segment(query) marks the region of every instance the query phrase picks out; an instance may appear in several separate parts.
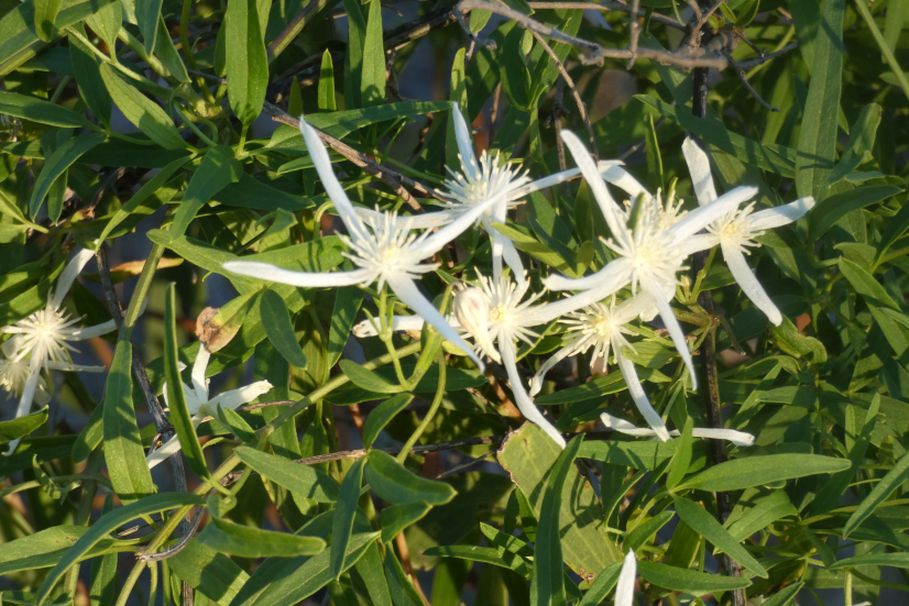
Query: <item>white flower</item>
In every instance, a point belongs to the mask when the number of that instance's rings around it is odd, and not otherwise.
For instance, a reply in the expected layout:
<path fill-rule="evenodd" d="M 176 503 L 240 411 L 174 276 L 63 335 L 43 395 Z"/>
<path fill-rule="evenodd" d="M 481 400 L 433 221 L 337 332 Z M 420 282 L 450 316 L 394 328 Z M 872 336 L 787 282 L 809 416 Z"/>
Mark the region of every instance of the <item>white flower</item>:
<path fill-rule="evenodd" d="M 272 389 L 272 384 L 266 380 L 258 381 L 240 388 L 230 390 L 211 398 L 209 392 L 209 381 L 205 376 L 211 354 L 201 342 L 191 372 L 191 387 L 181 382 L 187 406 L 194 427 L 198 427 L 207 418 L 215 414 L 219 408 L 235 409 L 244 404 L 250 403 L 261 395 Z M 150 469 L 180 451 L 181 447 L 178 436 L 174 435 L 166 442 L 158 448 L 149 452 L 146 459 Z M 169 406 L 165 384 L 164 395 L 165 403 Z"/>
<path fill-rule="evenodd" d="M 692 430 L 693 437 L 709 439 L 725 440 L 739 446 L 753 446 L 755 438 L 752 434 L 735 430 L 716 428 L 696 428 Z M 605 427 L 623 434 L 639 437 L 645 437 L 659 435 L 653 428 L 640 428 L 627 421 L 602 412 L 600 417 Z M 673 437 L 678 437 L 681 433 L 677 430 L 672 430 L 668 434 Z"/>
<path fill-rule="evenodd" d="M 495 198 L 491 198 L 465 212 L 434 233 L 427 231 L 418 234 L 412 231 L 413 225 L 410 218 L 399 217 L 394 213 L 371 213 L 361 217 L 354 208 L 332 170 L 328 154 L 316 131 L 301 118 L 300 128 L 313 161 L 324 187 L 348 231 L 348 236 L 344 238 L 350 250 L 346 255 L 358 268 L 351 271 L 325 273 L 288 271 L 266 263 L 235 261 L 225 263 L 223 268 L 238 274 L 303 287 L 332 287 L 358 285 L 365 286 L 377 281 L 380 289 L 387 284 L 397 297 L 435 328 L 448 340 L 466 352 L 482 367 L 482 363 L 469 346 L 447 322 L 441 314 L 420 291 L 415 282 L 420 275 L 434 269 L 436 264 L 423 262 L 471 226 L 477 218 L 495 203 Z"/>
<path fill-rule="evenodd" d="M 3 328 L 2 332 L 13 335 L 3 346 L 0 362 L 0 385 L 8 392 L 19 395 L 16 418 L 26 415 L 30 411 L 37 392 L 42 386 L 41 373 L 52 370 L 103 372 L 104 366 L 86 366 L 74 364 L 69 353 L 77 350 L 70 342 L 86 340 L 115 330 L 116 326 L 112 320 L 90 327 L 77 326 L 80 318 L 71 316 L 62 306 L 64 299 L 81 271 L 93 256 L 92 250 L 82 249 L 65 266 L 45 307 Z M 15 439 L 9 445 L 7 453 L 13 452 L 20 441 Z"/>
<path fill-rule="evenodd" d="M 719 243 L 729 270 L 745 294 L 768 318 L 775 325 L 782 323 L 782 314 L 769 297 L 746 262 L 745 255 L 749 253 L 748 248 L 761 246 L 755 239 L 765 231 L 796 221 L 814 206 L 815 200 L 809 196 L 785 205 L 755 212 L 753 203 L 740 210 L 734 210 L 721 216 L 708 226 L 711 237 L 707 244 Z M 699 204 L 703 207 L 715 203 L 717 195 L 707 155 L 691 138 L 685 138 L 682 148 L 692 179 L 695 193 Z"/>
<path fill-rule="evenodd" d="M 636 567 L 636 560 L 633 550 L 629 550 L 624 559 L 617 583 L 614 604 L 616 606 L 632 606 L 633 602 L 633 595 L 635 583 Z"/>
<path fill-rule="evenodd" d="M 461 326 L 473 336 L 477 349 L 488 357 L 501 362 L 505 368 L 517 407 L 524 417 L 544 430 L 549 437 L 563 448 L 566 442 L 559 432 L 541 413 L 526 390 L 517 367 L 516 341 L 522 341 L 531 344 L 537 336 L 531 328 L 550 321 L 546 314 L 539 311 L 546 306 L 533 306 L 540 294 L 534 294 L 525 300 L 530 284 L 526 279 L 516 282 L 506 275 L 500 275 L 497 279 L 479 275 L 478 286 L 464 288 L 455 295 L 454 310 Z"/>
<path fill-rule="evenodd" d="M 685 336 L 668 303 L 675 294 L 676 274 L 682 269 L 685 258 L 705 243 L 693 237 L 719 218 L 734 210 L 758 192 L 754 187 L 738 187 L 709 204 L 683 214 L 673 199 L 664 204 L 660 196 L 650 196 L 628 175 L 623 175 L 620 182 L 625 186 L 638 190 L 636 198 L 625 211 L 614 201 L 587 150 L 573 133 L 562 131 L 562 138 L 590 186 L 612 236 L 605 242 L 617 257 L 594 274 L 578 279 L 552 275 L 543 281 L 549 289 L 584 291 L 576 296 L 583 306 L 602 300 L 627 286 L 631 287 L 633 295 L 639 290 L 647 295 L 659 314 L 669 334 L 690 372 L 692 384 L 696 388 L 696 376 Z"/>
<path fill-rule="evenodd" d="M 554 354 L 542 365 L 530 382 L 529 395 L 534 395 L 540 391 L 546 373 L 563 359 L 584 353 L 593 347 L 592 364 L 599 360 L 605 365 L 611 352 L 624 378 L 633 402 L 647 422 L 652 432 L 663 441 L 668 440 L 670 435 L 664 422 L 647 397 L 633 363 L 625 357 L 624 350 L 631 347 L 624 335 L 634 334 L 625 326 L 638 316 L 642 305 L 648 305 L 642 294 L 616 305 L 614 297 L 608 306 L 601 303 L 596 303 L 581 310 L 571 313 L 560 321 L 568 326 L 568 333 L 574 335 L 569 343 Z"/>

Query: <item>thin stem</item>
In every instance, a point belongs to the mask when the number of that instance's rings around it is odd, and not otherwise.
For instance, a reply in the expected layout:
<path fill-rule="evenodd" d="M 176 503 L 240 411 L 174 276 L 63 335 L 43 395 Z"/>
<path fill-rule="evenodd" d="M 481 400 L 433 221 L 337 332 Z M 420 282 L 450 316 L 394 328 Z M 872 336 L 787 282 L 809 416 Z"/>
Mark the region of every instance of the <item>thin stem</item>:
<path fill-rule="evenodd" d="M 437 412 L 442 402 L 445 393 L 446 379 L 446 365 L 444 356 L 440 356 L 439 365 L 439 376 L 435 395 L 429 409 L 417 427 L 402 447 L 396 458 L 399 463 L 403 463 L 406 459 L 412 448 L 422 435 Z"/>
<path fill-rule="evenodd" d="M 125 581 L 124 582 L 120 593 L 116 602 L 115 606 L 126 606 L 134 588 L 143 570 L 146 566 L 145 561 L 139 561 L 134 565 Z"/>

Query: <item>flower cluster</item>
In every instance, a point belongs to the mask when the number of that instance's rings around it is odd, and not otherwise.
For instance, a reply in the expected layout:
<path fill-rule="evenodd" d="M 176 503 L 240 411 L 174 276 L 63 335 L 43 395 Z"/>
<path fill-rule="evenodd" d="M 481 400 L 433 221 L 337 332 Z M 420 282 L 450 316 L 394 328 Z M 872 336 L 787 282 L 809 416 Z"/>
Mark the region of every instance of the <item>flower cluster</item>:
<path fill-rule="evenodd" d="M 478 157 L 472 147 L 467 123 L 456 106 L 451 113 L 460 157 L 460 171 L 452 171 L 439 196 L 445 202 L 442 210 L 406 216 L 353 206 L 332 169 L 327 151 L 317 132 L 301 118 L 300 129 L 321 180 L 346 230 L 347 257 L 357 269 L 327 273 L 295 272 L 259 262 L 234 261 L 223 265 L 229 272 L 302 287 L 354 285 L 387 287 L 417 315 L 393 318 L 391 328 L 403 330 L 419 329 L 425 321 L 482 367 L 484 357 L 505 367 L 515 403 L 522 414 L 563 447 L 565 438 L 534 404 L 533 398 L 542 388 L 546 373 L 563 360 L 592 350 L 592 366 L 604 369 L 613 361 L 624 377 L 631 398 L 649 427 L 644 429 L 605 414 L 602 421 L 613 430 L 633 435 L 653 435 L 665 441 L 673 434 L 648 399 L 631 359 L 636 322 L 660 320 L 688 370 L 692 389 L 697 383 L 688 341 L 671 307 L 687 257 L 719 245 L 729 269 L 745 294 L 775 325 L 783 321 L 780 313 L 744 260 L 762 232 L 795 221 L 813 207 L 810 196 L 786 205 L 754 212 L 756 187 L 740 186 L 718 196 L 706 153 L 690 138 L 682 146 L 699 206 L 689 210 L 673 193 L 650 193 L 618 162 L 597 162 L 574 134 L 565 130 L 560 135 L 578 168 L 533 181 L 524 170 L 503 160 L 499 152 L 484 152 Z M 611 259 L 592 274 L 577 278 L 550 273 L 541 282 L 548 291 L 573 293 L 561 298 L 533 288 L 516 246 L 494 225 L 506 222 L 509 212 L 529 193 L 567 181 L 580 174 L 590 188 L 609 231 L 602 239 Z M 437 267 L 431 257 L 476 223 L 491 238 L 491 277 L 477 272 L 476 280 L 458 287 L 451 316 L 446 317 L 420 292 L 419 277 Z M 530 348 L 553 321 L 564 325 L 565 345 L 542 364 L 526 385 L 518 366 L 520 344 Z M 694 435 L 748 445 L 752 437 L 740 432 L 697 428 Z M 353 334 L 365 337 L 380 330 L 371 319 L 356 326 Z M 622 205 L 612 195 L 616 190 L 625 193 Z"/>

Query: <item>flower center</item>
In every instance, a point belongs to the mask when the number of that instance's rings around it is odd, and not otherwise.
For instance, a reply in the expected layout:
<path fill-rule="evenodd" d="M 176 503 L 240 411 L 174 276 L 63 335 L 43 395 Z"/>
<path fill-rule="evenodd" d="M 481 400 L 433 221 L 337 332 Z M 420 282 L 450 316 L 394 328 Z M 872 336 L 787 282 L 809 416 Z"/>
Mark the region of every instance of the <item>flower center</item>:
<path fill-rule="evenodd" d="M 716 235 L 724 245 L 732 246 L 747 254 L 747 248 L 761 246 L 756 240 L 763 232 L 753 230 L 749 225 L 747 218 L 754 210 L 754 202 L 743 208 L 736 210 L 708 227 L 708 231 Z"/>

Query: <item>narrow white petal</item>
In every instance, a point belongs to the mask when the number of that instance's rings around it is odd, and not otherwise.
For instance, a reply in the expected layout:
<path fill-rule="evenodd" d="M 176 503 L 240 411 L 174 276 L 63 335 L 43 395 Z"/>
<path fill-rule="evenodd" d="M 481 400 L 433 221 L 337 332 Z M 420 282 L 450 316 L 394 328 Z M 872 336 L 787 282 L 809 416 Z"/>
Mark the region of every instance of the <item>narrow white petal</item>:
<path fill-rule="evenodd" d="M 552 302 L 539 305 L 527 310 L 525 317 L 525 324 L 529 326 L 548 323 L 569 313 L 605 299 L 627 285 L 629 281 L 627 269 L 623 274 L 618 272 L 589 289 L 581 291 L 569 297 Z"/>
<path fill-rule="evenodd" d="M 746 220 L 750 230 L 756 232 L 772 229 L 794 222 L 800 218 L 815 206 L 815 201 L 813 197 L 807 196 L 784 205 L 759 211 L 748 216 Z"/>
<path fill-rule="evenodd" d="M 30 412 L 33 403 L 40 378 L 40 368 L 33 368 L 26 380 L 17 407 L 15 418 L 19 418 L 26 415 Z M 19 437 L 10 441 L 4 454 L 11 455 L 16 449 L 21 440 Z"/>
<path fill-rule="evenodd" d="M 650 297 L 658 312 L 671 339 L 689 371 L 692 384 L 692 389 L 697 390 L 697 379 L 691 355 L 685 335 L 674 314 L 667 300 L 661 296 L 661 292 L 655 285 L 643 283 L 642 288 Z"/>
<path fill-rule="evenodd" d="M 719 244 L 720 240 L 718 236 L 710 232 L 701 233 L 693 235 L 687 238 L 679 244 L 679 256 L 683 257 L 687 257 L 692 254 L 710 249 Z"/>
<path fill-rule="evenodd" d="M 116 324 L 114 320 L 109 320 L 102 323 L 86 327 L 80 327 L 73 330 L 70 337 L 66 340 L 87 340 L 116 330 L 117 328 Z"/>
<path fill-rule="evenodd" d="M 709 158 L 702 148 L 692 138 L 686 137 L 682 149 L 692 180 L 694 189 L 699 205 L 704 206 L 717 199 L 717 194 L 711 172 Z"/>
<path fill-rule="evenodd" d="M 739 446 L 752 446 L 755 439 L 753 435 L 748 433 L 735 430 L 711 428 L 694 428 L 691 434 L 695 437 L 708 439 L 725 440 Z"/>
<path fill-rule="evenodd" d="M 408 315 L 406 316 L 393 316 L 392 321 L 392 330 L 398 332 L 421 331 L 424 324 L 423 318 L 417 315 Z M 353 326 L 352 332 L 356 337 L 361 338 L 377 336 L 378 334 L 377 320 L 368 318 L 359 322 Z M 456 318 L 448 317 L 448 322 L 454 327 L 459 326 Z"/>
<path fill-rule="evenodd" d="M 555 442 L 563 449 L 566 444 L 565 440 L 558 431 L 545 417 L 536 406 L 524 388 L 520 375 L 517 368 L 516 356 L 513 343 L 509 342 L 501 342 L 499 348 L 503 365 L 506 370 L 513 395 L 518 409 L 526 419 L 539 427 Z"/>
<path fill-rule="evenodd" d="M 479 175 L 479 165 L 474 150 L 470 129 L 457 103 L 452 103 L 452 109 L 451 114 L 456 142 L 462 162 L 462 167 L 464 171 L 471 180 L 476 179 Z"/>
<path fill-rule="evenodd" d="M 474 352 L 472 347 L 465 341 L 432 304 L 419 290 L 414 282 L 408 278 L 388 278 L 387 284 L 398 298 L 437 330 L 442 336 L 469 356 L 478 366 L 481 370 L 485 369 L 484 363 Z"/>
<path fill-rule="evenodd" d="M 56 309 L 60 307 L 64 298 L 71 288 L 76 278 L 90 260 L 94 255 L 93 251 L 86 249 L 81 249 L 67 264 L 58 278 L 50 301 L 52 306 Z"/>
<path fill-rule="evenodd" d="M 469 210 L 456 214 L 452 221 L 424 240 L 414 245 L 412 252 L 418 259 L 424 259 L 434 254 L 469 228 L 490 208 L 503 200 L 503 194 L 497 194 L 484 201 L 473 205 Z"/>
<path fill-rule="evenodd" d="M 308 151 L 324 188 L 349 232 L 355 237 L 366 238 L 368 233 L 341 185 L 334 173 L 327 150 L 320 138 L 317 131 L 305 122 L 304 118 L 300 116 L 300 130 L 302 134 Z"/>
<path fill-rule="evenodd" d="M 616 362 L 624 378 L 630 395 L 635 405 L 655 434 L 662 441 L 669 441 L 669 434 L 664 422 L 649 400 L 643 388 L 633 363 L 620 352 L 616 350 L 615 355 Z"/>
<path fill-rule="evenodd" d="M 244 404 L 249 403 L 272 389 L 272 384 L 266 380 L 262 380 L 242 387 L 224 392 L 205 403 L 200 407 L 200 411 L 209 414 L 213 414 L 219 407 L 227 409 L 235 409 Z"/>
<path fill-rule="evenodd" d="M 449 223 L 456 217 L 458 213 L 452 210 L 441 210 L 411 215 L 399 215 L 399 220 L 406 223 L 408 229 L 429 229 L 441 227 Z M 361 208 L 357 208 L 358 214 L 365 219 L 372 218 L 373 220 L 380 219 L 384 212 Z"/>
<path fill-rule="evenodd" d="M 745 295 L 766 315 L 770 322 L 777 326 L 782 323 L 782 314 L 767 294 L 748 265 L 743 253 L 734 246 L 722 246 L 725 261 L 730 271 Z"/>
<path fill-rule="evenodd" d="M 601 172 L 603 178 L 608 182 L 618 187 L 627 193 L 633 199 L 640 198 L 643 200 L 649 200 L 652 196 L 641 183 L 628 172 L 621 164 L 610 166 Z"/>
<path fill-rule="evenodd" d="M 581 173 L 580 169 L 574 168 L 558 172 L 553 174 L 531 182 L 517 189 L 514 194 L 514 198 L 521 198 L 531 193 L 545 189 L 568 181 L 580 175 Z"/>
<path fill-rule="evenodd" d="M 502 256 L 505 262 L 512 271 L 513 275 L 518 276 L 522 276 L 525 272 L 523 264 L 519 254 L 512 241 L 503 235 L 499 234 L 501 236 Z"/>
<path fill-rule="evenodd" d="M 348 286 L 369 284 L 375 278 L 370 271 L 363 269 L 341 272 L 303 272 L 288 270 L 266 263 L 249 261 L 230 261 L 223 264 L 224 269 L 230 272 L 267 281 L 276 282 L 301 287 L 307 287 L 314 288 Z"/>
<path fill-rule="evenodd" d="M 561 136 L 566 145 L 584 176 L 592 191 L 611 232 L 618 233 L 623 227 L 620 209 L 611 196 L 602 177 L 589 153 L 578 137 L 569 131 L 561 130 Z"/>
<path fill-rule="evenodd" d="M 608 288 L 612 285 L 618 290 L 630 282 L 631 277 L 630 264 L 627 258 L 618 258 L 608 263 L 598 271 L 593 274 L 579 278 L 569 278 L 556 274 L 552 274 L 543 279 L 543 284 L 547 289 L 555 291 L 570 290 L 580 290 L 596 288 L 600 290 Z"/>
<path fill-rule="evenodd" d="M 633 593 L 635 585 L 636 567 L 636 561 L 634 551 L 630 549 L 628 553 L 625 557 L 620 573 L 616 588 L 615 601 L 615 606 L 632 606 L 633 602 Z"/>
<path fill-rule="evenodd" d="M 679 241 L 686 239 L 705 228 L 711 223 L 723 217 L 735 209 L 742 203 L 754 197 L 758 192 L 757 187 L 747 186 L 739 186 L 722 195 L 714 201 L 708 204 L 688 213 L 680 220 L 667 230 L 672 235 Z"/>
<path fill-rule="evenodd" d="M 601 421 L 607 429 L 614 430 L 623 433 L 634 432 L 629 435 L 654 435 L 655 432 L 649 428 L 640 428 L 628 421 L 612 415 L 604 411 L 600 416 Z"/>
<path fill-rule="evenodd" d="M 207 401 L 209 392 L 208 383 L 206 379 L 206 373 L 211 354 L 204 345 L 200 342 L 198 351 L 192 367 L 191 376 L 192 388 L 197 398 L 202 402 Z"/>
<path fill-rule="evenodd" d="M 146 459 L 149 469 L 153 468 L 162 462 L 166 460 L 181 450 L 181 445 L 177 436 L 175 434 L 159 448 L 153 451 L 149 452 Z"/>
<path fill-rule="evenodd" d="M 554 367 L 563 360 L 572 355 L 574 348 L 574 342 L 560 349 L 546 360 L 530 380 L 529 383 L 529 396 L 535 396 L 542 388 L 544 379 L 546 374 Z"/>

